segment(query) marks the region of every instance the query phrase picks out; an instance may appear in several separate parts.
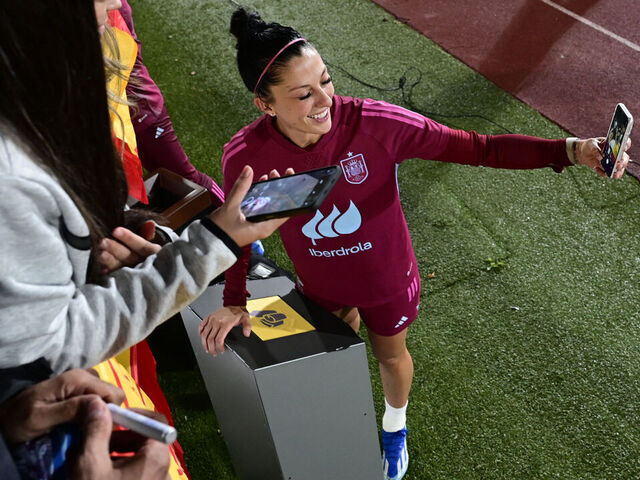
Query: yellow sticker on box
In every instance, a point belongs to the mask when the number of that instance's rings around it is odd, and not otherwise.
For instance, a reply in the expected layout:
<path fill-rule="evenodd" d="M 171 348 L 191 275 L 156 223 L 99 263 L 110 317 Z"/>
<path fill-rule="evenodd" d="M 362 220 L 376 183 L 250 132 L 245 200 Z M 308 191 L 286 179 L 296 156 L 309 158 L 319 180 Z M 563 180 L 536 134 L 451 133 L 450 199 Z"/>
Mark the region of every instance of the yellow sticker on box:
<path fill-rule="evenodd" d="M 306 320 L 284 301 L 278 296 L 272 296 L 247 301 L 247 309 L 250 315 L 252 330 L 261 340 L 265 341 L 303 333 L 315 330 L 315 327 Z"/>

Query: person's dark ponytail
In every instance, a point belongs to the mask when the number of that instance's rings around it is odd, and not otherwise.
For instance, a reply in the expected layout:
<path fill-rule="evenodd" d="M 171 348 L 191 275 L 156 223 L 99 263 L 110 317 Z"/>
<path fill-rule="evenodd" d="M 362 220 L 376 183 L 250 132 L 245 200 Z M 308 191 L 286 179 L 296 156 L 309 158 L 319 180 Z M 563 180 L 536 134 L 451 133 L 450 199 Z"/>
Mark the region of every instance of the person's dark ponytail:
<path fill-rule="evenodd" d="M 265 69 L 282 48 L 295 39 L 302 38 L 301 34 L 292 28 L 275 23 L 265 23 L 258 13 L 248 11 L 241 7 L 232 14 L 230 25 L 230 32 L 237 38 L 237 63 L 240 75 L 247 89 L 261 97 L 268 98 L 270 94 L 270 86 L 279 83 L 282 69 L 292 57 L 301 55 L 303 49 L 310 46 L 309 42 L 303 41 L 293 44 L 280 54 L 264 74 Z M 260 78 L 260 84 L 256 86 Z"/>

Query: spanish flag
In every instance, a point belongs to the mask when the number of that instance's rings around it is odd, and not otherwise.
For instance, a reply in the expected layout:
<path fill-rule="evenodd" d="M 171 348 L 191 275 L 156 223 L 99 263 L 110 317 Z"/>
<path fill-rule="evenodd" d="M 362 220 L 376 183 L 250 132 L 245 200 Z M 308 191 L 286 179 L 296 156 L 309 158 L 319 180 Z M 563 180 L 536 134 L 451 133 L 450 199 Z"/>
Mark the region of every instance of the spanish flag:
<path fill-rule="evenodd" d="M 110 102 L 110 112 L 115 145 L 117 149 L 123 156 L 123 165 L 128 185 L 129 195 L 144 203 L 149 203 L 144 185 L 142 167 L 137 151 L 136 139 L 127 103 Z M 114 33 L 119 52 L 119 58 L 115 59 L 125 67 L 121 72 L 122 76 L 114 76 L 109 81 L 107 86 L 108 90 L 126 102 L 126 87 L 137 56 L 137 45 L 118 10 L 111 10 L 108 15 L 110 24 Z M 105 49 L 104 55 L 110 56 L 114 54 Z"/>

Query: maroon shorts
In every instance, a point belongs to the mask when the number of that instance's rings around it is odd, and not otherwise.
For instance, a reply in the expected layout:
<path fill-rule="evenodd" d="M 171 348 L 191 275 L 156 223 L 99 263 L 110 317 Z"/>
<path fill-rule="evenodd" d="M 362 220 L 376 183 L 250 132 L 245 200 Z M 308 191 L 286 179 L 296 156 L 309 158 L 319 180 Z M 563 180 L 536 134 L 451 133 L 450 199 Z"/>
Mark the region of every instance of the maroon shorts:
<path fill-rule="evenodd" d="M 417 274 L 405 292 L 374 306 L 362 306 L 340 303 L 325 299 L 310 292 L 304 291 L 304 295 L 330 312 L 334 312 L 346 307 L 357 307 L 362 320 L 370 331 L 383 336 L 393 336 L 404 330 L 414 321 L 417 316 L 420 300 L 421 281 Z"/>

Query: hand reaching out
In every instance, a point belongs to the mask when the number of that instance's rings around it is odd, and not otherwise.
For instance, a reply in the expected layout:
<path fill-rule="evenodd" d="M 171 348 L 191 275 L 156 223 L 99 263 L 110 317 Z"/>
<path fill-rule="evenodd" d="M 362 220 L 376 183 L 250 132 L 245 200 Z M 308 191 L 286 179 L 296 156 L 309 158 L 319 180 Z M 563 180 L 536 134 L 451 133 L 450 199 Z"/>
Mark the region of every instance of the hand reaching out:
<path fill-rule="evenodd" d="M 596 174 L 602 177 L 608 177 L 601 165 L 601 161 L 603 157 L 602 151 L 605 141 L 604 137 L 577 140 L 576 151 L 576 162 L 587 166 L 594 170 Z M 623 153 L 623 159 L 621 167 L 615 171 L 613 178 L 618 179 L 622 177 L 625 169 L 630 159 L 629 155 L 626 152 L 631 148 L 631 140 L 629 139 L 625 148 L 625 153 Z"/>
<path fill-rule="evenodd" d="M 226 199 L 224 204 L 210 215 L 211 220 L 215 223 L 224 231 L 240 246 L 247 245 L 257 240 L 265 238 L 271 234 L 285 222 L 289 218 L 275 219 L 255 223 L 247 221 L 240 209 L 241 204 L 252 183 L 253 177 L 253 171 L 249 166 L 245 166 Z M 281 176 L 276 170 L 272 170 L 267 177 L 272 178 L 277 178 Z M 289 174 L 293 173 L 293 169 L 287 169 L 285 173 Z M 266 179 L 266 176 L 262 176 L 261 179 Z"/>

